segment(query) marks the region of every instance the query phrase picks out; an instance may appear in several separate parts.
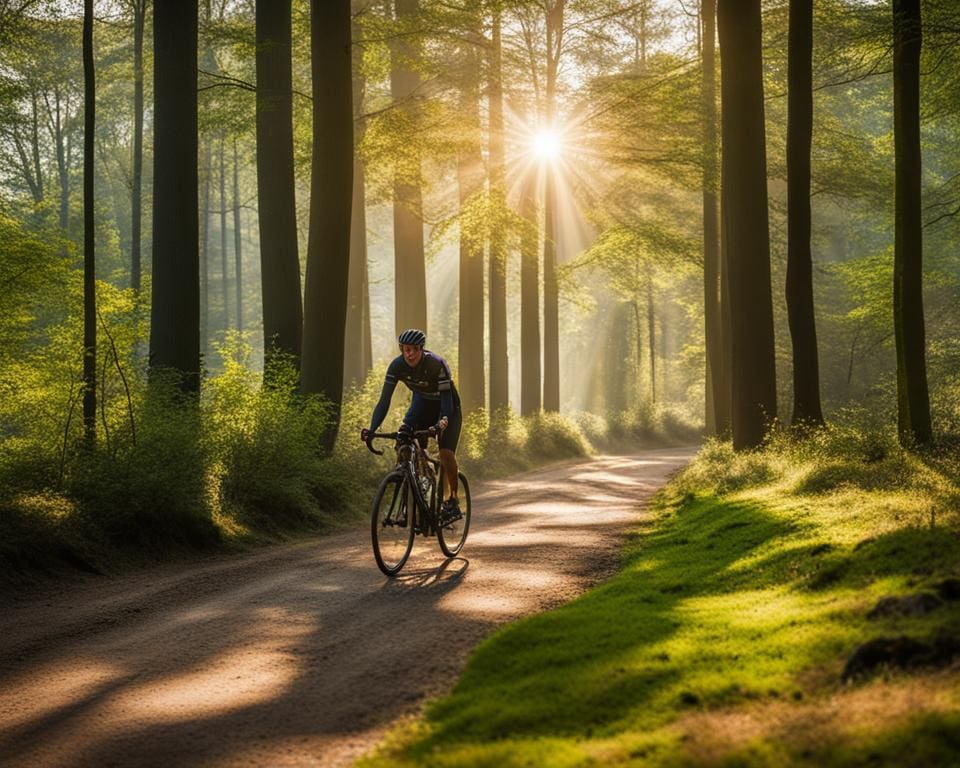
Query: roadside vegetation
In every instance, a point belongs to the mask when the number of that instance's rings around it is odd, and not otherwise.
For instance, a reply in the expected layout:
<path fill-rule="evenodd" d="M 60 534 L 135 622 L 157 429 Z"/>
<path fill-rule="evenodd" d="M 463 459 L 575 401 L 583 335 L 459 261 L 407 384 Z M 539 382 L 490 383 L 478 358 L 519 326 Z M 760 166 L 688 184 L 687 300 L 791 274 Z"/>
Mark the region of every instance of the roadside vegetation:
<path fill-rule="evenodd" d="M 19 587 L 45 575 L 112 572 L 131 564 L 164 560 L 212 550 L 250 546 L 340 528 L 366 515 L 377 484 L 393 456 L 387 444 L 384 457 L 371 456 L 358 438 L 359 427 L 366 425 L 379 394 L 383 371 L 376 369 L 362 389 L 352 389 L 344 402 L 341 431 L 333 453 L 325 454 L 319 445 L 329 414 L 321 399 L 296 393 L 296 371 L 281 364 L 273 376 L 274 387 L 261 387 L 261 374 L 251 362 L 252 347 L 241 334 L 232 334 L 218 350 L 223 369 L 205 380 L 202 396 L 188 409 L 174 388 L 151 382 L 135 365 L 138 331 L 135 311 L 122 292 L 111 295 L 118 308 L 112 322 L 116 359 L 106 355 L 99 421 L 105 439 L 93 448 L 84 447 L 78 408 L 79 386 L 64 390 L 56 356 L 41 360 L 30 358 L 7 368 L 0 385 L 18 396 L 2 407 L 6 434 L 0 437 L 0 583 Z M 637 435 L 663 443 L 696 440 L 698 429 L 672 412 L 624 413 L 608 420 L 588 415 L 571 418 L 542 413 L 523 419 L 508 409 L 489 417 L 483 410 L 467 416 L 459 451 L 462 467 L 475 480 L 509 474 L 552 461 L 613 449 Z M 410 397 L 398 391 L 383 430 L 394 429 L 401 421 Z M 67 325 L 64 344 L 80 327 Z"/>
<path fill-rule="evenodd" d="M 757 452 L 734 453 L 728 444 L 711 441 L 659 496 L 651 513 L 629 537 L 620 574 L 571 604 L 501 629 L 475 651 L 453 693 L 429 706 L 421 722 L 400 727 L 380 752 L 364 761 L 364 766 L 699 765 L 933 766 L 954 764 L 960 754 L 960 453 L 955 447 L 918 455 L 900 448 L 893 430 L 870 430 L 840 424 L 801 440 L 782 434 Z"/>

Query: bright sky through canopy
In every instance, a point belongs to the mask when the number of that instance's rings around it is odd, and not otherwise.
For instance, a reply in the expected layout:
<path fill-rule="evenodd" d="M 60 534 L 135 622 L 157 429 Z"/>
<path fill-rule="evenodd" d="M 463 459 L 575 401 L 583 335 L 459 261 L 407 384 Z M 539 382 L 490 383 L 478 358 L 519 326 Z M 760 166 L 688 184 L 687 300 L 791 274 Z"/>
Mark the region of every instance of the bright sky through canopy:
<path fill-rule="evenodd" d="M 561 151 L 561 141 L 559 136 L 554 130 L 544 129 L 535 133 L 532 139 L 532 144 L 534 152 L 539 158 L 550 160 L 558 158 Z"/>

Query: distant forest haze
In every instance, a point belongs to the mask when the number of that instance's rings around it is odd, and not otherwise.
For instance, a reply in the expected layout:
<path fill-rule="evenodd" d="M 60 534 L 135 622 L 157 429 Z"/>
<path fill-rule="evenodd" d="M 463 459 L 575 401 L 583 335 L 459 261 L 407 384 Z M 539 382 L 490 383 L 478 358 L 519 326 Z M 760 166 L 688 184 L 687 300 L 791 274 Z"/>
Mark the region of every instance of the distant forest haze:
<path fill-rule="evenodd" d="M 337 477 L 364 485 L 355 433 L 367 420 L 400 331 L 415 326 L 451 365 L 467 418 L 465 458 L 479 461 L 510 445 L 531 461 L 594 447 L 630 448 L 652 440 L 730 439 L 736 450 L 757 448 L 781 426 L 803 434 L 840 422 L 894 430 L 905 447 L 924 447 L 960 431 L 960 5 L 933 1 L 783 0 L 482 0 L 290 1 L 0 0 L 0 429 L 8 508 L 64 503 L 69 510 L 126 504 L 158 519 L 178 508 L 202 539 L 235 510 L 281 508 L 307 520 L 350 495 Z"/>

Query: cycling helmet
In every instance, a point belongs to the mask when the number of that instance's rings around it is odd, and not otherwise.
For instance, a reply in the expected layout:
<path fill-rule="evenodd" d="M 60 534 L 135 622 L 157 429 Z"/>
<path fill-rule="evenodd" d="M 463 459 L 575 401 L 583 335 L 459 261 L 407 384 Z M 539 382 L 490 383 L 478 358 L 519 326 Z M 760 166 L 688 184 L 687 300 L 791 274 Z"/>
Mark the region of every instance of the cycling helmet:
<path fill-rule="evenodd" d="M 421 330 L 415 329 L 408 329 L 400 334 L 398 340 L 399 344 L 404 345 L 424 346 L 426 341 L 426 336 Z"/>

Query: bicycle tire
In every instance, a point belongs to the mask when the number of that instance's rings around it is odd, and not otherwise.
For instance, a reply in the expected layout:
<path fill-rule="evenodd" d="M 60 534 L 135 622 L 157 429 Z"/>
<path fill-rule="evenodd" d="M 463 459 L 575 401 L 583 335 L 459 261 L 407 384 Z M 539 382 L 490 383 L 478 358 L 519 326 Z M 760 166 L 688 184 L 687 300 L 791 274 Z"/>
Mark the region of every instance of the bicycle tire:
<path fill-rule="evenodd" d="M 461 518 L 445 526 L 439 524 L 437 532 L 439 545 L 443 553 L 449 558 L 457 556 L 465 544 L 469 530 L 471 518 L 471 503 L 469 485 L 465 476 L 461 471 L 458 475 L 459 481 L 459 489 L 458 498 L 462 515 Z M 435 507 L 439 510 L 439 504 Z"/>
<path fill-rule="evenodd" d="M 387 576 L 393 577 L 400 571 L 407 560 L 413 547 L 415 514 L 412 502 L 412 490 L 408 487 L 403 472 L 391 472 L 381 482 L 374 501 L 371 514 L 371 533 L 373 552 L 379 569 Z"/>

